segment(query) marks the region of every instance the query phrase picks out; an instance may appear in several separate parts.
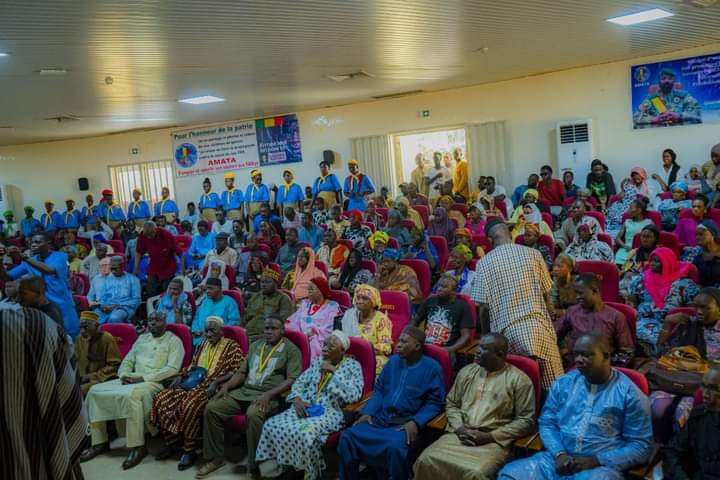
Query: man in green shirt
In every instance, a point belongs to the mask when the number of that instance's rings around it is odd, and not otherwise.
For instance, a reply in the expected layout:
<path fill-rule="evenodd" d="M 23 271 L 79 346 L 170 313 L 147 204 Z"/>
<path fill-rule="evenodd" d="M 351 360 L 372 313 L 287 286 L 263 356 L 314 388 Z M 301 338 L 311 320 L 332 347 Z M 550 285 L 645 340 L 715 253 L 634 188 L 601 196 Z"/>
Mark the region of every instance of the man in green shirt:
<path fill-rule="evenodd" d="M 263 338 L 264 332 L 264 321 L 267 317 L 272 316 L 278 317 L 284 321 L 290 316 L 293 311 L 292 303 L 289 298 L 285 293 L 278 291 L 279 274 L 274 270 L 270 268 L 265 268 L 261 276 L 260 283 L 260 291 L 252 295 L 245 310 L 244 321 L 243 326 L 246 330 L 250 343 L 252 343 Z"/>
<path fill-rule="evenodd" d="M 301 372 L 301 355 L 299 349 L 290 341 L 284 338 L 284 319 L 268 315 L 264 323 L 264 337 L 251 345 L 246 359 L 232 377 L 219 388 L 216 394 L 208 403 L 204 414 L 203 437 L 203 453 L 208 462 L 199 469 L 196 478 L 204 478 L 224 466 L 224 434 L 225 422 L 232 417 L 245 411 L 246 419 L 246 432 L 248 459 L 248 470 L 255 475 L 259 472 L 255 459 L 255 453 L 265 419 L 278 412 L 280 404 L 277 398 L 289 388 Z"/>

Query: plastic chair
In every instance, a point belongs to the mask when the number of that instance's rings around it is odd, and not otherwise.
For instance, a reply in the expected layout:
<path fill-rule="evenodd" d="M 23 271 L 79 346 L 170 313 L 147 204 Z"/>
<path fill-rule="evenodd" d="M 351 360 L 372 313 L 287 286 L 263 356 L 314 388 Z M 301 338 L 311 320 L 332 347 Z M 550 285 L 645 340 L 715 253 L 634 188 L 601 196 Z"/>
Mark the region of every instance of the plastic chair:
<path fill-rule="evenodd" d="M 223 326 L 223 336 L 229 339 L 233 340 L 238 343 L 243 354 L 243 355 L 247 355 L 249 351 L 249 343 L 248 338 L 246 332 L 242 327 L 236 326 Z"/>
<path fill-rule="evenodd" d="M 672 192 L 667 191 L 669 192 L 660 192 L 659 196 L 661 200 L 670 199 L 672 198 Z M 691 200 L 695 198 L 697 194 L 697 191 L 693 190 L 689 190 L 687 193 L 686 198 Z"/>
<path fill-rule="evenodd" d="M 547 235 L 541 235 L 538 240 L 540 244 L 549 248 L 551 260 L 555 260 L 555 244 L 553 238 Z M 513 242 L 520 245 L 525 245 L 524 235 L 518 235 Z"/>
<path fill-rule="evenodd" d="M 395 249 L 399 249 L 400 247 L 398 242 L 396 238 L 392 237 L 390 237 L 388 241 L 387 247 Z"/>
<path fill-rule="evenodd" d="M 606 220 L 604 215 L 602 212 L 594 211 L 585 211 L 585 216 L 591 217 L 597 220 L 602 230 L 604 230 L 606 225 Z"/>
<path fill-rule="evenodd" d="M 577 269 L 578 273 L 594 273 L 600 277 L 601 283 L 601 296 L 604 301 L 609 302 L 617 302 L 619 297 L 619 272 L 618 267 L 614 264 L 609 262 L 586 260 L 577 261 Z"/>
<path fill-rule="evenodd" d="M 682 246 L 676 234 L 672 232 L 660 231 L 660 236 L 658 242 L 658 246 L 661 246 L 669 248 L 679 257 L 682 252 Z M 640 235 L 638 232 L 633 239 L 632 248 L 640 248 Z"/>
<path fill-rule="evenodd" d="M 447 240 L 445 237 L 439 236 L 429 236 L 429 239 L 435 247 L 438 254 L 439 265 L 446 265 L 449 254 L 449 250 Z"/>
<path fill-rule="evenodd" d="M 328 275 L 328 269 L 327 265 L 323 262 L 319 260 L 316 260 L 315 262 L 315 266 L 324 273 L 324 274 L 327 279 Z"/>
<path fill-rule="evenodd" d="M 362 268 L 367 269 L 373 276 L 376 275 L 377 271 L 377 266 L 375 262 L 371 260 L 362 260 L 361 263 Z"/>
<path fill-rule="evenodd" d="M 430 295 L 432 286 L 431 285 L 431 271 L 428 263 L 426 260 L 410 259 L 401 259 L 398 264 L 407 266 L 414 270 L 417 276 L 422 295 L 426 298 Z"/>
<path fill-rule="evenodd" d="M 691 280 L 697 284 L 699 284 L 699 272 L 697 268 L 694 264 L 690 263 L 689 265 L 688 276 Z M 689 263 L 687 262 L 680 262 L 683 263 Z"/>
<path fill-rule="evenodd" d="M 188 366 L 192 360 L 193 352 L 192 334 L 191 329 L 187 325 L 174 323 L 175 324 L 167 324 L 166 329 L 179 337 L 182 342 L 184 349 L 184 357 L 182 367 L 184 368 Z"/>
<path fill-rule="evenodd" d="M 223 294 L 232 298 L 238 306 L 239 312 L 241 316 L 244 314 L 244 301 L 242 293 L 238 290 L 230 289 L 228 290 L 223 290 Z"/>
<path fill-rule="evenodd" d="M 412 231 L 416 227 L 415 223 L 411 220 L 407 219 L 402 219 L 401 222 L 402 226 L 406 228 L 408 231 Z"/>
<path fill-rule="evenodd" d="M 615 302 L 605 302 L 607 306 L 623 314 L 625 318 L 630 331 L 634 342 L 636 342 L 636 327 L 638 315 L 636 310 L 631 306 L 626 304 Z"/>
<path fill-rule="evenodd" d="M 386 290 L 380 290 L 381 303 L 380 310 L 386 313 L 391 321 L 392 325 L 392 333 L 393 343 L 396 343 L 403 329 L 409 324 L 411 309 L 409 297 L 405 292 Z"/>
<path fill-rule="evenodd" d="M 233 266 L 229 265 L 226 265 L 225 270 L 225 274 L 228 278 L 228 282 L 231 287 L 236 285 L 236 273 Z M 201 272 L 201 277 L 203 278 L 207 275 L 208 268 L 207 261 Z"/>
<path fill-rule="evenodd" d="M 421 218 L 425 227 L 426 227 L 426 229 L 429 224 L 429 208 L 425 205 L 411 205 L 411 209 L 412 208 L 417 211 Z"/>
<path fill-rule="evenodd" d="M 424 347 L 424 354 L 437 361 L 441 368 L 443 376 L 446 392 L 451 389 L 454 378 L 454 371 L 453 371 L 449 353 L 441 347 L 427 343 Z"/>
<path fill-rule="evenodd" d="M 72 295 L 73 300 L 75 304 L 77 304 L 81 312 L 84 311 L 89 311 L 90 309 L 89 303 L 86 296 L 76 295 Z"/>
<path fill-rule="evenodd" d="M 507 363 L 511 364 L 525 373 L 530 379 L 532 383 L 535 396 L 536 409 L 536 413 L 540 411 L 541 403 L 541 381 L 540 368 L 536 361 L 530 358 L 512 354 L 507 354 L 506 359 Z"/>
<path fill-rule="evenodd" d="M 388 214 L 388 208 L 376 208 L 376 213 L 377 213 L 382 216 L 385 222 L 387 222 Z"/>
<path fill-rule="evenodd" d="M 125 252 L 125 246 L 122 240 L 118 240 L 112 239 L 114 240 L 108 240 L 107 243 L 109 245 L 113 248 L 113 252 L 119 254 L 124 254 Z"/>
<path fill-rule="evenodd" d="M 334 290 L 330 289 L 330 295 L 329 299 L 334 301 L 338 303 L 344 310 L 350 309 L 352 306 L 352 299 L 350 295 L 347 291 L 341 290 Z"/>
<path fill-rule="evenodd" d="M 73 274 L 75 275 L 79 278 L 80 278 L 83 284 L 83 294 L 85 297 L 89 293 L 90 287 L 90 280 L 87 274 L 80 272 Z"/>
<path fill-rule="evenodd" d="M 100 325 L 99 329 L 102 331 L 107 332 L 116 339 L 121 358 L 124 358 L 131 349 L 138 336 L 134 325 L 122 323 L 110 323 L 106 324 Z"/>

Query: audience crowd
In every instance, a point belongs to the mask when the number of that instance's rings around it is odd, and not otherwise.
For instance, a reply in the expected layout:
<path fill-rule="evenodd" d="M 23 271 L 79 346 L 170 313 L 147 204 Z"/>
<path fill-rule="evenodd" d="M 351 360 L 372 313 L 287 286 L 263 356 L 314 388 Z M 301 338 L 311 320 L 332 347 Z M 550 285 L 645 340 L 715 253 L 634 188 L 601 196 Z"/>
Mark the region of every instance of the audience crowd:
<path fill-rule="evenodd" d="M 683 170 L 673 149 L 666 149 L 654 174 L 638 167 L 613 175 L 602 161 L 594 160 L 583 187 L 568 170 L 558 179 L 548 164 L 511 190 L 482 175 L 472 189 L 462 149 L 416 158 L 417 166 L 394 198 L 384 186 L 379 191 L 354 159 L 342 181 L 324 161 L 313 184 L 303 188 L 287 169 L 279 186 L 265 184 L 261 170 L 251 170 L 247 188 L 236 187 L 236 173 L 226 173 L 221 193 L 205 178 L 199 200 L 188 204 L 184 216 L 166 186 L 153 206 L 134 188 L 129 205 L 119 205 L 112 190 L 102 190 L 99 204 L 88 194 L 81 209 L 69 197 L 62 212 L 48 199 L 39 218 L 29 205 L 19 221 L 9 209 L 0 225 L 0 337 L 3 374 L 29 393 L 57 389 L 52 402 L 62 402 L 63 415 L 51 421 L 53 437 L 33 451 L 8 437 L 23 428 L 28 412 L 6 418 L 0 444 L 13 445 L 7 479 L 22 471 L 36 478 L 81 478 L 79 464 L 110 451 L 110 440 L 121 433 L 128 451 L 122 469 L 135 468 L 148 454 L 147 435 L 161 435 L 164 446 L 157 460 L 176 459 L 179 471 L 197 467 L 196 478 L 206 478 L 225 466 L 225 436 L 228 431 L 243 433 L 247 450 L 246 472 L 254 476 L 320 478 L 326 469 L 325 456 L 336 451 L 341 480 L 357 479 L 365 468 L 384 478 L 617 479 L 663 471 L 667 478 L 717 478 L 720 437 L 720 222 L 720 144 L 713 147 L 708 161 Z M 10 371 L 29 360 L 67 362 L 68 368 L 30 378 L 24 370 Z M 68 431 L 67 461 L 54 456 L 61 429 Z M 30 339 L 21 346 L 37 355 L 9 347 L 9 337 Z M 86 416 L 90 427 L 84 450 L 78 435 Z M 32 407 L 45 418 L 46 406 Z"/>

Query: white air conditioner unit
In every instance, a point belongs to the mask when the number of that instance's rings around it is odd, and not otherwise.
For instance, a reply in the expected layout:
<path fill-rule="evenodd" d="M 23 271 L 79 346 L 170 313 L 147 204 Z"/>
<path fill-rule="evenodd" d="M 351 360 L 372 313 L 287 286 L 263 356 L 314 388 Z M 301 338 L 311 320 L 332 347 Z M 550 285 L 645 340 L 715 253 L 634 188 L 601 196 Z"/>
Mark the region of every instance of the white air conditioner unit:
<path fill-rule="evenodd" d="M 0 214 L 7 210 L 12 210 L 15 214 L 15 220 L 19 222 L 20 218 L 18 212 L 15 212 L 13 198 L 12 200 L 11 187 L 5 184 L 0 184 Z"/>
<path fill-rule="evenodd" d="M 595 157 L 592 136 L 592 121 L 588 119 L 586 120 L 581 120 L 558 123 L 556 129 L 557 152 L 559 171 L 557 177 L 562 178 L 563 173 L 569 170 L 574 172 L 575 184 L 584 187 L 587 174 L 590 172 L 590 164 Z"/>

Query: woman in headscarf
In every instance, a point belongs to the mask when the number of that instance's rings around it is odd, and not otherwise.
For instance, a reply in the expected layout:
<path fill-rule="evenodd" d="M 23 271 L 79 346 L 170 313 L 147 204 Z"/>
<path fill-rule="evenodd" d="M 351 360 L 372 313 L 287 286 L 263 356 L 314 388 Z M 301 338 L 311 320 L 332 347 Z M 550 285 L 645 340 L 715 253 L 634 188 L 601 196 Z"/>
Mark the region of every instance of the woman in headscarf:
<path fill-rule="evenodd" d="M 261 276 L 265 268 L 269 262 L 269 258 L 265 252 L 259 251 L 260 252 L 255 252 L 251 255 L 249 267 L 246 272 L 239 277 L 237 281 L 239 290 L 242 290 L 244 298 L 247 304 L 251 295 L 260 291 Z"/>
<path fill-rule="evenodd" d="M 455 241 L 454 236 L 454 230 L 459 227 L 448 217 L 448 213 L 446 209 L 442 207 L 437 207 L 433 210 L 433 214 L 430 220 L 430 224 L 428 227 L 427 232 L 429 236 L 441 236 L 446 238 L 448 245 L 452 245 Z"/>
<path fill-rule="evenodd" d="M 577 228 L 576 233 L 572 242 L 566 249 L 564 253 L 572 258 L 576 261 L 583 260 L 590 260 L 612 262 L 614 258 L 613 252 L 609 245 L 602 241 L 598 240 L 598 230 L 597 223 L 583 222 Z"/>
<path fill-rule="evenodd" d="M 553 266 L 553 261 L 550 249 L 547 245 L 540 243 L 541 232 L 539 226 L 536 224 L 526 224 L 524 228 L 523 238 L 524 246 L 537 250 L 543 257 L 549 270 L 551 270 Z"/>
<path fill-rule="evenodd" d="M 410 236 L 406 227 L 402 225 L 402 214 L 396 209 L 390 209 L 388 212 L 388 217 L 387 226 L 381 230 L 397 240 L 401 249 L 406 248 L 410 242 Z"/>
<path fill-rule="evenodd" d="M 684 178 L 688 186 L 688 192 L 693 191 L 699 194 L 701 193 L 710 197 L 714 193 L 712 188 L 703 175 L 702 167 L 698 164 L 692 164 Z"/>
<path fill-rule="evenodd" d="M 304 247 L 298 254 L 295 269 L 287 274 L 282 284 L 281 288 L 290 290 L 297 302 L 308 296 L 308 289 L 312 279 L 316 277 L 324 277 L 325 273 L 315 266 L 316 260 L 316 255 L 310 247 Z"/>
<path fill-rule="evenodd" d="M 406 196 L 402 196 L 397 203 L 397 207 L 400 212 L 404 220 L 410 220 L 414 223 L 416 228 L 425 228 L 422 218 L 416 210 L 410 206 L 410 203 Z"/>
<path fill-rule="evenodd" d="M 350 223 L 344 230 L 342 234 L 342 239 L 349 240 L 353 243 L 353 248 L 362 248 L 365 244 L 367 240 L 372 234 L 371 229 L 367 226 L 362 224 L 362 212 L 356 209 L 349 212 L 349 219 Z"/>
<path fill-rule="evenodd" d="M 617 201 L 608 207 L 607 216 L 607 221 L 606 232 L 614 237 L 621 226 L 623 216 L 629 209 L 631 203 L 639 195 L 649 198 L 650 194 L 646 179 L 647 175 L 645 169 L 638 167 L 634 167 L 631 171 L 630 177 L 624 179 L 621 183 L 621 191 L 617 196 Z"/>
<path fill-rule="evenodd" d="M 328 435 L 333 432 L 340 430 L 344 423 L 343 407 L 358 400 L 362 397 L 363 379 L 361 366 L 355 359 L 344 356 L 351 342 L 344 332 L 336 330 L 326 339 L 321 358 L 315 359 L 307 370 L 296 379 L 286 400 L 294 405 L 283 412 L 268 419 L 263 426 L 262 434 L 258 444 L 256 461 L 265 463 L 260 464 L 260 469 L 264 476 L 276 476 L 290 469 L 304 471 L 305 480 L 315 480 L 320 478 L 325 467 L 322 448 Z"/>
<path fill-rule="evenodd" d="M 561 252 L 555 259 L 552 269 L 553 286 L 550 292 L 550 298 L 553 308 L 554 318 L 559 318 L 564 313 L 566 309 L 578 303 L 577 302 L 575 287 L 576 269 L 576 263 L 573 258 Z"/>
<path fill-rule="evenodd" d="M 615 254 L 615 263 L 619 265 L 623 265 L 632 246 L 635 236 L 646 226 L 653 223 L 647 216 L 648 199 L 644 197 L 638 197 L 630 203 L 629 216 L 624 222 L 615 239 L 615 243 L 618 248 Z"/>
<path fill-rule="evenodd" d="M 702 287 L 720 287 L 720 229 L 716 223 L 712 220 L 707 219 L 702 221 L 698 226 L 696 230 L 697 245 L 694 247 L 686 247 L 682 256 L 682 260 L 692 263 L 697 267 L 699 274 L 699 282 Z"/>
<path fill-rule="evenodd" d="M 508 223 L 515 224 L 519 222 L 524 212 L 524 208 L 523 207 L 529 204 L 533 204 L 537 205 L 539 198 L 539 193 L 537 189 L 533 188 L 528 188 L 523 195 L 523 198 L 519 205 L 515 208 L 510 216 Z"/>
<path fill-rule="evenodd" d="M 469 262 L 473 259 L 473 255 L 469 247 L 464 244 L 459 244 L 453 248 L 450 252 L 448 260 L 447 270 L 442 270 L 446 273 L 452 274 L 457 280 L 457 286 L 456 290 L 459 294 L 467 283 L 473 273 L 468 267 Z M 436 294 L 440 286 L 440 280 L 437 281 L 432 290 L 432 294 Z"/>
<path fill-rule="evenodd" d="M 663 230 L 668 231 L 674 231 L 675 229 L 680 210 L 692 207 L 692 201 L 687 199 L 688 185 L 683 181 L 676 181 L 670 185 L 670 191 L 672 194 L 672 198 L 662 200 L 658 205 L 658 211 L 660 211 Z"/>
<path fill-rule="evenodd" d="M 648 264 L 650 255 L 658 246 L 660 234 L 660 231 L 652 222 L 643 228 L 640 233 L 640 247 L 631 250 L 628 254 L 625 261 L 620 270 L 620 296 L 623 298 L 627 297 L 628 293 L 629 284 L 634 276 L 641 275 Z"/>
<path fill-rule="evenodd" d="M 388 234 L 379 230 L 372 234 L 368 240 L 368 248 L 364 248 L 362 252 L 363 256 L 363 259 L 373 261 L 378 265 L 382 260 L 382 254 L 387 245 L 390 238 Z"/>
<path fill-rule="evenodd" d="M 692 200 L 691 207 L 691 211 L 692 215 L 679 218 L 675 231 L 681 244 L 687 246 L 697 246 L 696 233 L 697 226 L 704 220 L 708 218 L 709 210 L 709 200 L 704 194 L 699 194 Z"/>
<path fill-rule="evenodd" d="M 167 325 L 175 323 L 182 324 L 189 326 L 192 324 L 193 316 L 193 309 L 187 294 L 183 290 L 184 283 L 181 278 L 176 278 L 170 281 L 166 293 L 159 298 L 159 302 L 155 308 L 156 311 L 162 311 L 165 315 Z"/>
<path fill-rule="evenodd" d="M 325 339 L 332 331 L 335 319 L 341 313 L 339 304 L 330 299 L 330 289 L 326 279 L 321 275 L 310 280 L 307 290 L 307 296 L 299 302 L 297 310 L 289 316 L 286 322 L 286 328 L 303 332 L 308 338 L 312 359 L 320 357 Z"/>
<path fill-rule="evenodd" d="M 196 450 L 200 444 L 203 415 L 206 406 L 221 384 L 229 379 L 242 364 L 244 357 L 239 345 L 234 341 L 223 336 L 224 320 L 218 316 L 208 316 L 205 322 L 205 339 L 196 351 L 190 364 L 175 377 L 169 387 L 157 394 L 152 401 L 149 423 L 159 429 L 165 439 L 165 448 L 155 459 L 164 460 L 171 458 L 178 452 L 182 452 L 182 456 L 177 468 L 182 471 L 192 467 L 196 459 Z"/>
<path fill-rule="evenodd" d="M 411 242 L 403 258 L 423 260 L 427 261 L 432 272 L 439 266 L 439 257 L 436 249 L 434 245 L 429 239 L 424 230 L 416 228 L 411 233 Z M 380 259 L 375 261 L 379 263 L 383 260 Z"/>
<path fill-rule="evenodd" d="M 455 230 L 455 236 L 456 242 L 454 246 L 461 245 L 465 245 L 470 251 L 474 259 L 475 258 L 481 258 L 485 256 L 485 252 L 482 246 L 472 244 L 472 236 L 470 232 L 467 228 L 459 228 Z"/>
<path fill-rule="evenodd" d="M 471 234 L 484 236 L 485 235 L 484 231 L 486 223 L 486 217 L 484 212 L 479 209 L 477 205 L 471 205 L 468 210 L 468 219 L 464 226 L 467 229 L 471 232 Z"/>
<path fill-rule="evenodd" d="M 400 256 L 400 252 L 396 249 L 386 248 L 383 253 L 383 259 L 382 263 L 379 267 L 374 283 L 375 287 L 381 290 L 387 290 L 402 291 L 407 293 L 412 304 L 419 304 L 423 300 L 417 275 L 413 269 L 407 266 L 399 264 Z"/>
<path fill-rule="evenodd" d="M 379 375 L 392 352 L 393 347 L 392 330 L 392 324 L 386 314 L 378 310 L 381 305 L 380 292 L 369 284 L 360 284 L 355 289 L 352 308 L 346 311 L 342 319 L 342 331 L 349 336 L 358 336 L 365 339 L 373 346 L 376 360 L 376 375 Z"/>
<path fill-rule="evenodd" d="M 330 284 L 333 289 L 346 291 L 352 295 L 357 285 L 362 284 L 366 284 L 372 282 L 373 276 L 371 272 L 362 266 L 362 255 L 360 249 L 354 249 L 350 251 L 348 256 L 340 271 L 339 275 L 331 280 Z"/>
<path fill-rule="evenodd" d="M 591 164 L 591 172 L 587 174 L 586 183 L 586 188 L 590 190 L 591 194 L 598 202 L 601 211 L 605 211 L 609 197 L 616 194 L 616 189 L 612 175 L 608 172 L 606 167 L 600 159 L 594 159 Z"/>
<path fill-rule="evenodd" d="M 552 228 L 543 220 L 542 215 L 536 204 L 528 203 L 522 207 L 523 213 L 512 231 L 512 238 L 514 239 L 519 235 L 524 234 L 526 224 L 527 225 L 536 225 L 541 235 L 547 235 L 551 237 L 553 236 Z"/>
<path fill-rule="evenodd" d="M 438 205 L 445 209 L 448 215 L 448 218 L 456 224 L 456 228 L 464 226 L 467 220 L 465 216 L 460 212 L 456 210 L 452 209 L 452 207 L 455 203 L 452 197 L 448 195 L 445 195 L 439 198 Z M 422 223 L 417 227 L 421 228 L 423 227 Z"/>
<path fill-rule="evenodd" d="M 688 276 L 689 264 L 679 262 L 673 251 L 664 247 L 659 247 L 650 256 L 649 264 L 642 274 L 635 277 L 630 281 L 628 301 L 638 312 L 637 333 L 637 339 L 648 355 L 656 355 L 656 345 L 663 321 L 669 310 L 690 305 L 699 291 L 698 287 Z"/>

